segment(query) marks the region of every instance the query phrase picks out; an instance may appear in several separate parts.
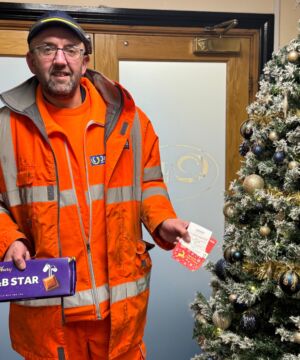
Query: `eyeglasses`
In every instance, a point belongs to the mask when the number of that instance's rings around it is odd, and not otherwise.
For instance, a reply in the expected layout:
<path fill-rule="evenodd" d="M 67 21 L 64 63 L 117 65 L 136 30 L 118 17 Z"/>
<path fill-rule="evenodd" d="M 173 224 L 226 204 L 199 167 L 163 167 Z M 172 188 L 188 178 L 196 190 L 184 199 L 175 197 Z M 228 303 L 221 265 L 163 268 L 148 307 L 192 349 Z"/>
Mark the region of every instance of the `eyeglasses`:
<path fill-rule="evenodd" d="M 62 48 L 60 48 L 54 45 L 47 44 L 43 44 L 36 47 L 30 50 L 33 52 L 37 52 L 38 55 L 42 58 L 46 60 L 52 60 L 54 59 L 56 55 L 58 50 L 64 51 L 63 52 L 67 60 L 77 60 L 84 54 L 85 50 L 77 46 L 73 45 L 69 45 L 65 46 Z"/>

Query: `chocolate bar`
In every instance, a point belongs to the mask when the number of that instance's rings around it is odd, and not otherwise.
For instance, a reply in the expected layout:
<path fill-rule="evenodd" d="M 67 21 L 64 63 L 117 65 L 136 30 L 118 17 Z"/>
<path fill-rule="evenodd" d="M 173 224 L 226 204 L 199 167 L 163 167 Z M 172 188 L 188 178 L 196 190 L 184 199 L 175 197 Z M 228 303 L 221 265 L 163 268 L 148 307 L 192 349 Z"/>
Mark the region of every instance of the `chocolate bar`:
<path fill-rule="evenodd" d="M 16 268 L 16 267 L 12 261 L 6 262 L 0 262 L 0 302 L 8 301 L 57 297 L 61 297 L 74 295 L 76 282 L 76 263 L 74 258 L 63 257 L 65 258 L 32 259 L 26 261 L 26 269 L 22 271 Z"/>

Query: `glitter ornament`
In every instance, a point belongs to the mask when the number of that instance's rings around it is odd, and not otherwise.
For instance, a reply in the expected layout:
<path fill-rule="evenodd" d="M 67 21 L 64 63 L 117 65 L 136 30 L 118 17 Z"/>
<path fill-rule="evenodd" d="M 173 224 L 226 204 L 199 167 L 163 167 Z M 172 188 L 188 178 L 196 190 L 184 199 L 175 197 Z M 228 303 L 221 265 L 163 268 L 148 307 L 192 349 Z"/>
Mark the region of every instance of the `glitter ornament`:
<path fill-rule="evenodd" d="M 222 314 L 216 311 L 213 313 L 212 320 L 214 324 L 214 325 L 223 330 L 225 330 L 230 327 L 232 319 L 230 315 L 226 314 Z"/>
<path fill-rule="evenodd" d="M 256 315 L 253 311 L 246 311 L 242 316 L 240 322 L 240 329 L 245 333 L 250 336 L 254 334 L 255 334 L 259 327 L 259 323 L 258 319 Z"/>
<path fill-rule="evenodd" d="M 259 190 L 264 188 L 264 182 L 263 178 L 258 175 L 254 174 L 250 175 L 248 175 L 245 179 L 243 183 L 243 187 L 246 192 L 250 194 L 251 194 L 255 192 L 255 190 Z"/>

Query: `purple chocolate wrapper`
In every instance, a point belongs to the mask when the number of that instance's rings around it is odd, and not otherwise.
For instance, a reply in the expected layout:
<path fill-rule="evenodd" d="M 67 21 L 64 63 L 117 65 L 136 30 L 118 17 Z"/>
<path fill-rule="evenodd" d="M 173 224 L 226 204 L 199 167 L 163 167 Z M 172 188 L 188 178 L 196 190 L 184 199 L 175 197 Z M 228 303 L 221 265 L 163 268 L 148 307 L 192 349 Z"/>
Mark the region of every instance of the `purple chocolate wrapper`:
<path fill-rule="evenodd" d="M 18 270 L 12 262 L 0 262 L 0 302 L 9 301 L 35 299 L 55 297 L 61 297 L 74 295 L 76 282 L 76 262 L 74 258 L 63 258 L 35 259 L 26 261 L 26 268 L 24 271 Z"/>

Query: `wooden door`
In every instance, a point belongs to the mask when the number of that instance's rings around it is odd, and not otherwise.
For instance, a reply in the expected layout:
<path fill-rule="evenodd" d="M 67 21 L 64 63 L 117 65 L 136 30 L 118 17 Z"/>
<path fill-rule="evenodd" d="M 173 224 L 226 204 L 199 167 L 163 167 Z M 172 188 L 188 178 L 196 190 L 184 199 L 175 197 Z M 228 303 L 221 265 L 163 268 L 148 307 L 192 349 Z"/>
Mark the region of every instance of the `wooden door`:
<path fill-rule="evenodd" d="M 129 33 L 117 34 L 95 34 L 95 68 L 114 80 L 119 81 L 119 61 L 123 60 L 154 61 L 180 61 L 203 62 L 225 62 L 227 66 L 227 73 L 226 96 L 227 100 L 226 121 L 226 164 L 226 189 L 232 179 L 236 178 L 236 173 L 240 166 L 240 158 L 238 150 L 241 139 L 239 131 L 241 123 L 247 119 L 246 107 L 252 99 L 257 89 L 258 69 L 258 47 L 257 43 L 258 35 L 255 31 L 234 32 L 225 39 L 232 39 L 240 45 L 239 53 L 223 52 L 217 53 L 208 51 L 200 54 L 193 54 L 193 46 L 194 40 L 197 35 L 182 29 L 172 30 L 172 34 L 165 29 L 156 29 L 156 33 L 148 34 L 140 30 L 133 29 L 134 34 Z"/>

